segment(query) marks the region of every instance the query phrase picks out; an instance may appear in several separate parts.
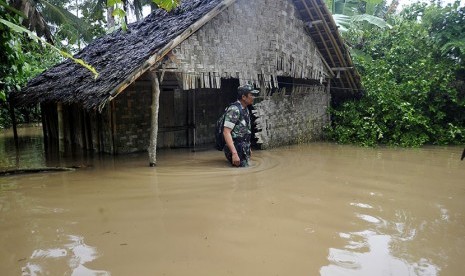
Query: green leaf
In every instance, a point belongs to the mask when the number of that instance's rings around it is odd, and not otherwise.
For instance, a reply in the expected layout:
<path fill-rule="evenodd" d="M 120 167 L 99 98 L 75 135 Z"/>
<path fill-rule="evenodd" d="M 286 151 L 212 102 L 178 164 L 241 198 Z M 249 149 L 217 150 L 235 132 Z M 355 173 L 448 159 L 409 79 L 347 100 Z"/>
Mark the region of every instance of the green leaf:
<path fill-rule="evenodd" d="M 358 15 L 352 16 L 352 20 L 356 22 L 360 22 L 365 21 L 380 28 L 387 28 L 391 29 L 393 27 L 386 22 L 386 21 L 381 18 L 367 14 L 361 14 L 363 15 Z"/>
<path fill-rule="evenodd" d="M 113 12 L 112 13 L 113 16 L 116 17 L 120 18 L 124 18 L 124 17 L 126 14 L 126 12 L 120 8 L 115 8 Z"/>
<path fill-rule="evenodd" d="M 107 6 L 113 6 L 117 4 L 121 4 L 123 2 L 120 0 L 108 0 L 107 2 Z"/>
<path fill-rule="evenodd" d="M 338 28 L 341 32 L 346 32 L 350 26 L 351 22 L 351 17 L 343 14 L 333 14 L 333 18 Z"/>
<path fill-rule="evenodd" d="M 74 58 L 71 54 L 68 53 L 57 48 L 39 37 L 32 32 L 24 28 L 3 19 L 0 19 L 0 23 L 1 23 L 7 26 L 14 31 L 20 33 L 24 33 L 28 35 L 31 39 L 38 43 L 40 42 L 49 47 L 55 51 L 60 53 L 63 56 L 69 58 L 75 62 L 76 63 L 84 67 L 94 74 L 94 79 L 97 79 L 98 75 L 99 75 L 95 68 L 88 64 L 83 61 L 84 60 Z"/>
<path fill-rule="evenodd" d="M 178 6 L 180 2 L 180 0 L 152 0 L 157 6 L 169 12 L 170 11 Z"/>

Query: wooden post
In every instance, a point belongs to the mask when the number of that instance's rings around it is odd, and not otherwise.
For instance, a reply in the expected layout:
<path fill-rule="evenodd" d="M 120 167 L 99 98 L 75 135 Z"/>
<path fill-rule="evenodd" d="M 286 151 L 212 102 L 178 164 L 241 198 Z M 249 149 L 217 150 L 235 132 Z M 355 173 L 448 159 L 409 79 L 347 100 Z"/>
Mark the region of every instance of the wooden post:
<path fill-rule="evenodd" d="M 116 112 L 115 101 L 111 101 L 111 106 L 109 106 L 110 112 L 111 132 L 112 144 L 112 151 L 114 155 L 118 152 L 117 151 L 115 141 L 117 133 L 116 130 Z"/>
<path fill-rule="evenodd" d="M 58 104 L 57 102 L 57 106 L 58 124 L 58 135 L 59 139 L 58 140 L 59 146 L 59 150 L 60 152 L 64 152 L 64 131 L 63 112 L 63 107 L 61 102 L 59 102 Z"/>
<path fill-rule="evenodd" d="M 151 120 L 150 139 L 148 151 L 149 157 L 149 163 L 150 167 L 156 166 L 156 149 L 157 145 L 158 123 L 159 102 L 160 92 L 160 83 L 156 72 L 149 69 L 149 73 L 151 81 L 152 100 L 151 109 Z"/>
<path fill-rule="evenodd" d="M 196 144 L 196 103 L 196 89 L 194 89 L 193 92 L 193 149 L 194 147 L 193 151 L 195 152 Z"/>
<path fill-rule="evenodd" d="M 15 147 L 17 155 L 19 151 L 19 140 L 18 136 L 17 129 L 16 119 L 14 111 L 14 107 L 11 101 L 11 99 L 8 100 L 9 105 L 10 119 L 11 117 L 13 131 Z"/>

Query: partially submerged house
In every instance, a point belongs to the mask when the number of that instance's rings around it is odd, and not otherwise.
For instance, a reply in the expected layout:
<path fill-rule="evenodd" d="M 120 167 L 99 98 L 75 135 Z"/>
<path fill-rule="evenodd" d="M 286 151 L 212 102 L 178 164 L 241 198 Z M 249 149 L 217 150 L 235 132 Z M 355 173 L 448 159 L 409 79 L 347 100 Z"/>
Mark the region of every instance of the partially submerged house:
<path fill-rule="evenodd" d="M 323 127 L 331 122 L 327 110 L 331 102 L 358 96 L 361 86 L 349 55 L 330 13 L 322 0 L 184 0 L 180 7 L 169 13 L 159 9 L 140 22 L 129 25 L 127 32 L 118 31 L 94 41 L 75 56 L 94 66 L 99 73 L 99 77 L 94 79 L 91 72 L 69 60 L 55 66 L 36 77 L 20 92 L 14 95 L 16 105 L 41 104 L 45 138 L 79 146 L 85 149 L 116 154 L 146 150 L 150 146 L 160 148 L 183 147 L 212 143 L 215 122 L 227 104 L 235 100 L 236 87 L 249 82 L 261 91 L 253 110 L 256 127 L 255 140 L 264 148 L 320 139 Z"/>

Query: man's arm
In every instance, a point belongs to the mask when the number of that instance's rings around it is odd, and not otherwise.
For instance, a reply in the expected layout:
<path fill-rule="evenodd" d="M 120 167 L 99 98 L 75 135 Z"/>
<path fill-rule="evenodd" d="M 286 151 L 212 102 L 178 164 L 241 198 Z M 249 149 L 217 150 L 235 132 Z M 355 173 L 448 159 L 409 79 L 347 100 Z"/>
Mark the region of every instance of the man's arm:
<path fill-rule="evenodd" d="M 223 135 L 225 140 L 226 145 L 229 149 L 232 154 L 232 164 L 235 166 L 239 166 L 240 164 L 240 159 L 238 155 L 237 151 L 234 145 L 231 133 L 232 131 L 233 130 L 227 127 L 224 127 L 223 131 Z"/>

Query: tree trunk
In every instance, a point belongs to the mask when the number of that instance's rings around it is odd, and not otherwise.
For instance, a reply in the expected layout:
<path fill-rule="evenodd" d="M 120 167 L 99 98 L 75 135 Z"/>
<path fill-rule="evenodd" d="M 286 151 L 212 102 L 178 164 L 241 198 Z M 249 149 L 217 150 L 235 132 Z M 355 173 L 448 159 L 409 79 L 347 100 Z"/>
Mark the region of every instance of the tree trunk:
<path fill-rule="evenodd" d="M 112 14 L 114 10 L 113 6 L 109 6 L 108 8 L 107 6 L 107 29 L 111 29 L 111 28 L 115 27 L 115 20 Z"/>
<path fill-rule="evenodd" d="M 81 48 L 81 35 L 78 28 L 77 30 L 76 28 L 76 30 L 78 34 L 77 41 L 78 49 L 80 52 Z M 76 0 L 75 2 L 76 8 L 76 17 L 79 17 L 79 7 L 78 0 Z"/>
<path fill-rule="evenodd" d="M 123 9 L 125 13 L 124 20 L 126 25 L 128 25 L 127 15 L 129 11 L 128 10 L 128 5 L 127 0 L 122 0 L 123 4 Z"/>
<path fill-rule="evenodd" d="M 156 72 L 150 70 L 149 73 L 151 79 L 152 93 L 151 116 L 151 120 L 150 141 L 148 150 L 149 156 L 149 165 L 153 168 L 156 164 L 156 149 L 157 145 L 158 123 L 159 100 L 160 94 L 160 83 Z"/>

